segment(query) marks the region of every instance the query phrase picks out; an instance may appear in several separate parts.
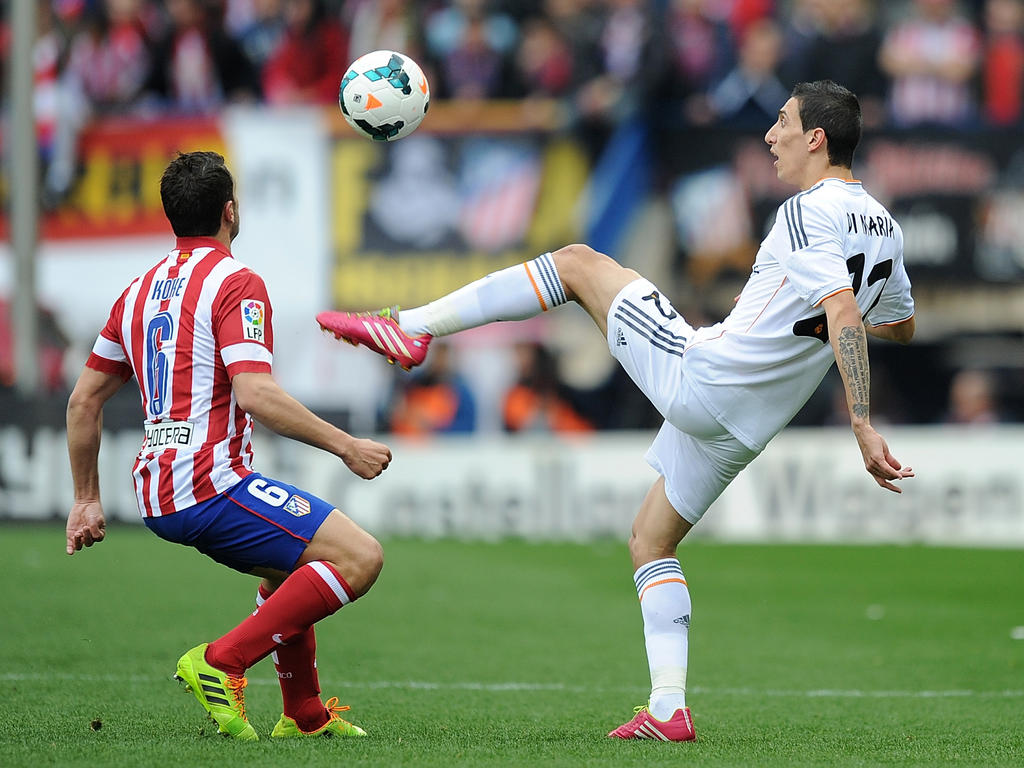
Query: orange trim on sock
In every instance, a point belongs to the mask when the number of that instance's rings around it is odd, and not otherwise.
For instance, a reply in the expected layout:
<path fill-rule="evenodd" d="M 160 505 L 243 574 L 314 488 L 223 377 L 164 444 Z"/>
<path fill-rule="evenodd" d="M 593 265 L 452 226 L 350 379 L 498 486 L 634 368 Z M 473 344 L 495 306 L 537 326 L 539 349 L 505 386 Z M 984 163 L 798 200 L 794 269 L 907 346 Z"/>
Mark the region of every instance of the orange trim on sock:
<path fill-rule="evenodd" d="M 661 580 L 649 584 L 639 593 L 639 600 L 642 600 L 643 596 L 649 588 L 659 585 L 667 583 L 677 582 L 687 586 L 687 582 L 683 579 L 674 577 Z"/>
<path fill-rule="evenodd" d="M 540 290 L 526 263 L 522 264 L 527 272 L 530 281 L 543 311 L 547 311 L 548 308 L 544 301 Z"/>

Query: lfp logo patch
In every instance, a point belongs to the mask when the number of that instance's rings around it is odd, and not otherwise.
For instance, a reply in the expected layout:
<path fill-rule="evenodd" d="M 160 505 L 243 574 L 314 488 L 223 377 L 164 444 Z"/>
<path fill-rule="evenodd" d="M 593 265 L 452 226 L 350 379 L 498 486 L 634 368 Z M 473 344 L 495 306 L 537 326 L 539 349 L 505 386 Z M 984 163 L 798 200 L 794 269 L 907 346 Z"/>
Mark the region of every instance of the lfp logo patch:
<path fill-rule="evenodd" d="M 251 299 L 241 301 L 242 323 L 243 334 L 245 339 L 264 343 L 264 322 L 265 318 L 264 303 L 260 301 Z"/>

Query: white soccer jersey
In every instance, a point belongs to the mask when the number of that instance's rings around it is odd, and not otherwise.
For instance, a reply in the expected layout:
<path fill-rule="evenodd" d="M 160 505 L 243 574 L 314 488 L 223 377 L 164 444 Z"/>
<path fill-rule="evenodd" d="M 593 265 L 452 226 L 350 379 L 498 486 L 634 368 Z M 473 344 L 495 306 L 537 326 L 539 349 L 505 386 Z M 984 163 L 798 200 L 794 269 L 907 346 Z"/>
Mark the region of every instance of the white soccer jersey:
<path fill-rule="evenodd" d="M 271 372 L 273 342 L 271 305 L 262 279 L 231 256 L 223 244 L 211 237 L 178 238 L 175 249 L 152 269 L 132 282 L 116 302 L 86 364 L 91 368 L 127 379 L 135 376 L 139 385 L 145 417 L 145 437 L 132 472 L 140 511 L 145 516 L 162 516 L 193 505 L 225 491 L 251 473 L 251 417 L 236 405 L 230 381 L 237 372 Z"/>
<path fill-rule="evenodd" d="M 750 277 L 729 316 L 720 323 L 698 330 L 686 348 L 684 371 L 702 402 L 730 432 L 752 449 L 759 450 L 791 420 L 817 387 L 834 360 L 822 301 L 840 291 L 852 288 L 865 321 L 872 325 L 894 324 L 909 319 L 915 311 L 903 258 L 903 236 L 900 227 L 883 206 L 863 190 L 861 183 L 828 178 L 787 200 L 779 207 L 774 225 L 760 247 Z"/>

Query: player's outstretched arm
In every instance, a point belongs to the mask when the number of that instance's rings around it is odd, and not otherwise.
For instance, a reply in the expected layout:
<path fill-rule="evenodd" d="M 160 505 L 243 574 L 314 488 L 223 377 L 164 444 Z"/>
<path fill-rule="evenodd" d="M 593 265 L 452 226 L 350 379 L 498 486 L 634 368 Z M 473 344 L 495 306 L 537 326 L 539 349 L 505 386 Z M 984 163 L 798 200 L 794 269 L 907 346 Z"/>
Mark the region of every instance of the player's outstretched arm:
<path fill-rule="evenodd" d="M 338 456 L 353 473 L 365 479 L 372 479 L 386 469 L 392 457 L 389 447 L 373 440 L 356 438 L 318 417 L 280 387 L 269 373 L 237 373 L 232 379 L 232 387 L 239 406 L 262 424 L 282 436 L 297 440 Z"/>
<path fill-rule="evenodd" d="M 915 476 L 911 467 L 905 467 L 891 454 L 885 441 L 870 424 L 870 371 L 865 327 L 852 291 L 844 291 L 825 300 L 824 305 L 828 322 L 830 340 L 845 388 L 852 427 L 862 453 L 866 469 L 881 487 L 901 494 L 901 489 L 891 481 Z"/>
<path fill-rule="evenodd" d="M 66 526 L 67 545 L 66 550 L 69 555 L 102 540 L 105 536 L 105 521 L 100 500 L 98 462 L 102 423 L 102 410 L 104 403 L 125 383 L 121 377 L 108 374 L 86 367 L 81 374 L 69 399 L 66 416 L 68 448 L 73 480 L 74 502 Z"/>

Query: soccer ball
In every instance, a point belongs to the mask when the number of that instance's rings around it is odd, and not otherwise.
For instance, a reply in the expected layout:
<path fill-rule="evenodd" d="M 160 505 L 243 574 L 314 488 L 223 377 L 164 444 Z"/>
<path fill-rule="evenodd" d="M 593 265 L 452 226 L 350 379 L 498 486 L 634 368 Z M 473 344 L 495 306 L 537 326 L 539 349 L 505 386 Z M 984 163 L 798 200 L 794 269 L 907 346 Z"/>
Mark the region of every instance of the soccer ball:
<path fill-rule="evenodd" d="M 341 82 L 339 92 L 339 105 L 348 123 L 359 133 L 375 141 L 393 141 L 411 134 L 422 120 L 429 106 L 429 86 L 421 69 L 409 56 L 389 50 L 379 50 L 364 55 L 351 64 Z"/>

